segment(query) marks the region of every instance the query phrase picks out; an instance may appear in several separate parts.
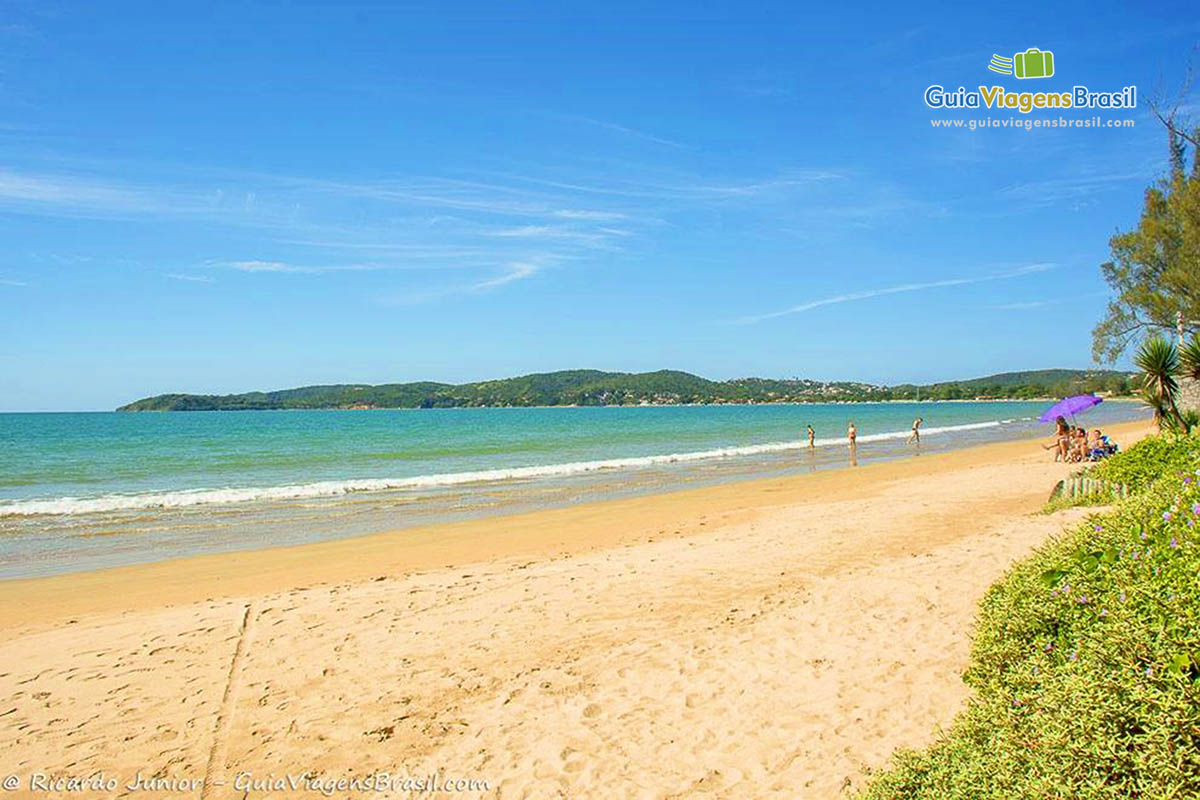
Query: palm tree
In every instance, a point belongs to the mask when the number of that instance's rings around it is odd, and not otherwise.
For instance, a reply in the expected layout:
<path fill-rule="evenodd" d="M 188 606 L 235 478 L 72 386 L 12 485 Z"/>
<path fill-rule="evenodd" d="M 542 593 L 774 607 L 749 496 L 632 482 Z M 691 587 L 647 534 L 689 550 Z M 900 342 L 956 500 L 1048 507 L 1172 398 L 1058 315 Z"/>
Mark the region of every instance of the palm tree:
<path fill-rule="evenodd" d="M 1161 429 L 1178 427 L 1182 422 L 1177 405 L 1179 385 L 1175 377 L 1180 368 L 1180 354 L 1175 344 L 1160 336 L 1154 336 L 1143 343 L 1134 357 L 1134 364 L 1141 372 L 1141 394 L 1143 401 L 1153 409 L 1155 421 Z M 1200 342 L 1194 339 L 1187 348 L 1190 352 L 1194 345 L 1196 352 L 1189 354 L 1200 356 Z"/>
<path fill-rule="evenodd" d="M 1179 350 L 1180 373 L 1184 377 L 1194 380 L 1200 381 L 1200 337 L 1193 336 L 1187 344 Z"/>
<path fill-rule="evenodd" d="M 1193 336 L 1188 343 L 1180 348 L 1179 357 L 1180 364 L 1179 375 L 1193 385 L 1189 387 L 1182 387 L 1178 395 L 1183 397 L 1185 390 L 1190 402 L 1183 404 L 1189 407 L 1179 410 L 1179 429 L 1185 432 L 1189 432 L 1200 427 L 1200 409 L 1195 407 L 1196 395 L 1195 383 L 1200 383 L 1200 337 Z M 1177 395 L 1176 404 L 1179 405 L 1180 400 Z"/>

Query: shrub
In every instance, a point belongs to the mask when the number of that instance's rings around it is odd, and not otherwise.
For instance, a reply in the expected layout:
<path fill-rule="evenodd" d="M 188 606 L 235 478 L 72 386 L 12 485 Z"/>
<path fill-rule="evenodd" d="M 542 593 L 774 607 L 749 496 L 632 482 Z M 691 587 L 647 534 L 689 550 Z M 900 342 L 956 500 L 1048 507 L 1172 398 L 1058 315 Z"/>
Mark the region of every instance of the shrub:
<path fill-rule="evenodd" d="M 1186 471 L 1200 453 L 1200 438 L 1187 436 L 1164 435 L 1148 437 L 1138 442 L 1131 447 L 1097 464 L 1090 472 L 1091 476 L 1108 482 L 1125 484 L 1131 491 L 1138 492 L 1160 477 Z"/>
<path fill-rule="evenodd" d="M 891 769 L 874 779 L 862 795 L 869 798 L 1150 797 L 1200 797 L 1200 490 L 1196 482 L 1196 449 L 1194 440 L 1167 439 L 1135 448 L 1119 471 L 1125 480 L 1148 482 L 1150 473 L 1139 472 L 1149 463 L 1172 466 L 1121 506 L 1051 540 L 992 587 L 982 601 L 966 681 L 976 692 L 948 732 L 925 751 L 898 754 Z"/>

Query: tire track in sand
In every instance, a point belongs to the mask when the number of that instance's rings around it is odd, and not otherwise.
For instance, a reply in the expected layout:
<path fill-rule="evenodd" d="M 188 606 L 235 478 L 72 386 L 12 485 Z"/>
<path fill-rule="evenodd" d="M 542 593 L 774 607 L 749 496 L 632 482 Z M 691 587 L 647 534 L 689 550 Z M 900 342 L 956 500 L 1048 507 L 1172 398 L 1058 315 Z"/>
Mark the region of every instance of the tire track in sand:
<path fill-rule="evenodd" d="M 248 603 L 245 608 L 220 707 L 214 726 L 212 741 L 200 796 L 200 800 L 208 800 L 213 796 L 214 788 L 223 785 L 225 762 L 227 758 L 227 740 L 237 699 L 238 689 L 240 684 L 241 666 L 253 635 L 253 626 L 256 616 L 255 603 Z"/>

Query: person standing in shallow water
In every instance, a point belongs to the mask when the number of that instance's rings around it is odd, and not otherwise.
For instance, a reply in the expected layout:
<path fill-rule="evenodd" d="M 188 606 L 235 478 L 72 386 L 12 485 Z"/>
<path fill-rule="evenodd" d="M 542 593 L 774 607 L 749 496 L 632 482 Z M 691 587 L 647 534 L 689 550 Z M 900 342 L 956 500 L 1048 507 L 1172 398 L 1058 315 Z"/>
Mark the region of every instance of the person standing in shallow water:
<path fill-rule="evenodd" d="M 808 445 L 810 449 L 815 447 L 815 435 L 813 427 L 808 424 L 807 429 Z"/>
<path fill-rule="evenodd" d="M 849 445 L 852 447 L 856 446 L 857 429 L 853 421 L 850 420 L 847 433 Z"/>
<path fill-rule="evenodd" d="M 923 422 L 923 418 L 919 417 L 914 420 L 912 427 L 912 432 L 908 440 L 908 443 L 913 443 L 920 444 L 920 435 L 919 430 Z"/>

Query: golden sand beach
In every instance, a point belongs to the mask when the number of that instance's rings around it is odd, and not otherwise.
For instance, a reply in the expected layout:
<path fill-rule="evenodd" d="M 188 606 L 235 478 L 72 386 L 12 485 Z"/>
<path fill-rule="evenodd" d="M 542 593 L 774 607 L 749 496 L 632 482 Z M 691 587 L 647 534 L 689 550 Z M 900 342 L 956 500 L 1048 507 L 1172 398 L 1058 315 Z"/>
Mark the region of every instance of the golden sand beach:
<path fill-rule="evenodd" d="M 966 660 L 975 602 L 1009 565 L 1086 512 L 1039 513 L 1053 485 L 1075 466 L 1053 463 L 1038 441 L 1020 441 L 795 477 L 754 481 L 281 549 L 212 556 L 0 584 L 0 772 L 22 780 L 15 797 L 29 794 L 30 775 L 43 775 L 41 796 L 152 796 L 128 785 L 148 780 L 160 797 L 289 797 L 286 783 L 331 786 L 333 797 L 406 796 L 394 786 L 373 792 L 338 788 L 337 780 L 374 773 L 487 781 L 488 789 L 414 796 L 534 798 L 835 797 L 853 790 L 899 746 L 920 747 L 950 722 L 968 694 L 959 677 Z M 73 792 L 65 781 L 98 776 L 118 787 Z M 1111 431 L 1126 446 L 1149 430 L 1147 423 L 1130 423 Z"/>

